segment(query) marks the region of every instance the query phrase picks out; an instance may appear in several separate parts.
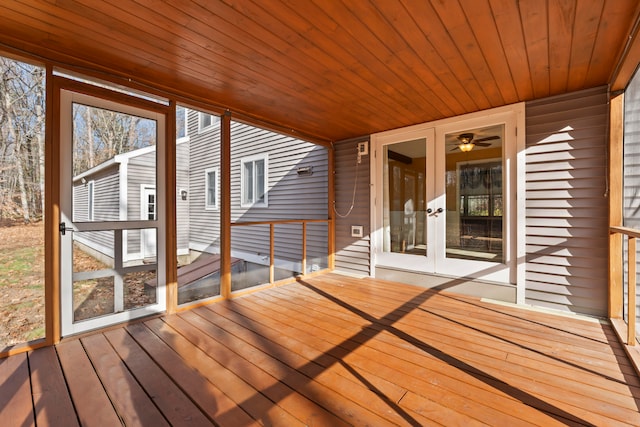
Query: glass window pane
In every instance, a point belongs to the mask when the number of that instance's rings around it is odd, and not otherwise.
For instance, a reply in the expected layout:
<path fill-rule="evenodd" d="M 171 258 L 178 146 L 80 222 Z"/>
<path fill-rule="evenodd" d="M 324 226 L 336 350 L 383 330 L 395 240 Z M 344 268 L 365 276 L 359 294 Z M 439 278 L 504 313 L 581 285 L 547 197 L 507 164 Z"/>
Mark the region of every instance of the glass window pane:
<path fill-rule="evenodd" d="M 446 162 L 446 258 L 452 258 L 500 262 L 504 261 L 502 233 L 503 223 L 502 195 L 503 170 L 502 166 L 504 125 L 497 125 L 484 128 L 474 129 L 459 133 L 447 134 L 445 138 Z"/>
<path fill-rule="evenodd" d="M 384 168 L 383 229 L 383 251 L 416 255 L 425 255 L 427 250 L 426 203 L 426 184 L 425 179 L 427 175 L 426 166 L 426 140 L 423 138 L 415 140 L 391 144 L 385 147 Z"/>
<path fill-rule="evenodd" d="M 256 180 L 255 178 L 256 188 L 255 192 L 256 196 L 256 202 L 260 203 L 264 203 L 265 197 L 265 169 L 264 160 L 259 160 L 255 162 L 256 174 Z"/>
<path fill-rule="evenodd" d="M 253 180 L 254 182 L 253 173 L 253 162 L 244 162 L 244 187 L 243 202 L 248 204 L 253 203 L 254 199 L 253 193 L 254 195 Z"/>

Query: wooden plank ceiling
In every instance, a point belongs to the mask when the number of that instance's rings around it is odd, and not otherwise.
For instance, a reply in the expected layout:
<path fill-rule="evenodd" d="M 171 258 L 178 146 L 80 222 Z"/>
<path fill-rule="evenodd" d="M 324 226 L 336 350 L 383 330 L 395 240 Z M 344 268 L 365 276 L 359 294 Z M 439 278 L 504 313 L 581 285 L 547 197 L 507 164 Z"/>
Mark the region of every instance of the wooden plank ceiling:
<path fill-rule="evenodd" d="M 638 51 L 635 34 L 639 5 L 633 0 L 421 0 L 352 0 L 275 1 L 193 0 L 189 1 L 125 0 L 106 2 L 91 0 L 8 0 L 0 2 L 0 49 L 28 53 L 63 66 L 124 79 L 226 109 L 322 139 L 338 140 L 609 83 L 625 84 L 638 61 L 628 61 L 627 54 Z"/>

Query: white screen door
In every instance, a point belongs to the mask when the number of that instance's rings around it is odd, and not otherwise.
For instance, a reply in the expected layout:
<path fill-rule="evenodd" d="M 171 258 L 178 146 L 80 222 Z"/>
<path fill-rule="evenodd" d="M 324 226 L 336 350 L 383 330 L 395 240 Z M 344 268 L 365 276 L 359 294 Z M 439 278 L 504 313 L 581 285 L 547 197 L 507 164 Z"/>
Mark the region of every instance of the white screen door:
<path fill-rule="evenodd" d="M 156 194 L 156 188 L 163 188 L 165 178 L 157 172 L 162 162 L 165 137 L 164 114 L 66 90 L 60 90 L 60 156 L 61 312 L 62 336 L 106 326 L 164 310 L 166 306 L 163 269 L 157 266 L 165 264 L 162 240 L 164 225 L 163 210 L 164 200 Z"/>

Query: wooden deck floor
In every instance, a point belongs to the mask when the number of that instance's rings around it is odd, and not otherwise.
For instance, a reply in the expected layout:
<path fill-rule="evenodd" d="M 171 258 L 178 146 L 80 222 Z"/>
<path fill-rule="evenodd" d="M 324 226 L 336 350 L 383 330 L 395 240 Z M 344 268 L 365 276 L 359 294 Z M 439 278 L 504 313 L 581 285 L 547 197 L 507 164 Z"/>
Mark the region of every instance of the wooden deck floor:
<path fill-rule="evenodd" d="M 171 316 L 161 317 L 65 341 L 58 346 L 0 360 L 0 423 L 4 426 L 40 426 L 191 425 L 243 426 L 248 425 L 318 426 L 363 425 L 489 425 L 506 426 L 529 425 L 640 425 L 640 383 L 608 325 L 481 302 L 477 299 L 370 279 L 355 279 L 329 274 Z"/>

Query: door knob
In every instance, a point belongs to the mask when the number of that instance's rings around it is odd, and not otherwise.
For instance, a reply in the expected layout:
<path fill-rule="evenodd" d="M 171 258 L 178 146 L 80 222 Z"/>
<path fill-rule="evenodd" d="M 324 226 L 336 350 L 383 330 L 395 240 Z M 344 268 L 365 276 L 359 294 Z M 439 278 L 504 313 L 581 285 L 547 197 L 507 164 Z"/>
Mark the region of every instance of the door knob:
<path fill-rule="evenodd" d="M 436 212 L 438 213 L 442 213 L 443 212 L 443 208 L 441 207 L 439 208 L 438 208 Z"/>
<path fill-rule="evenodd" d="M 429 208 L 426 210 L 427 214 L 430 214 L 434 211 L 430 208 Z"/>

